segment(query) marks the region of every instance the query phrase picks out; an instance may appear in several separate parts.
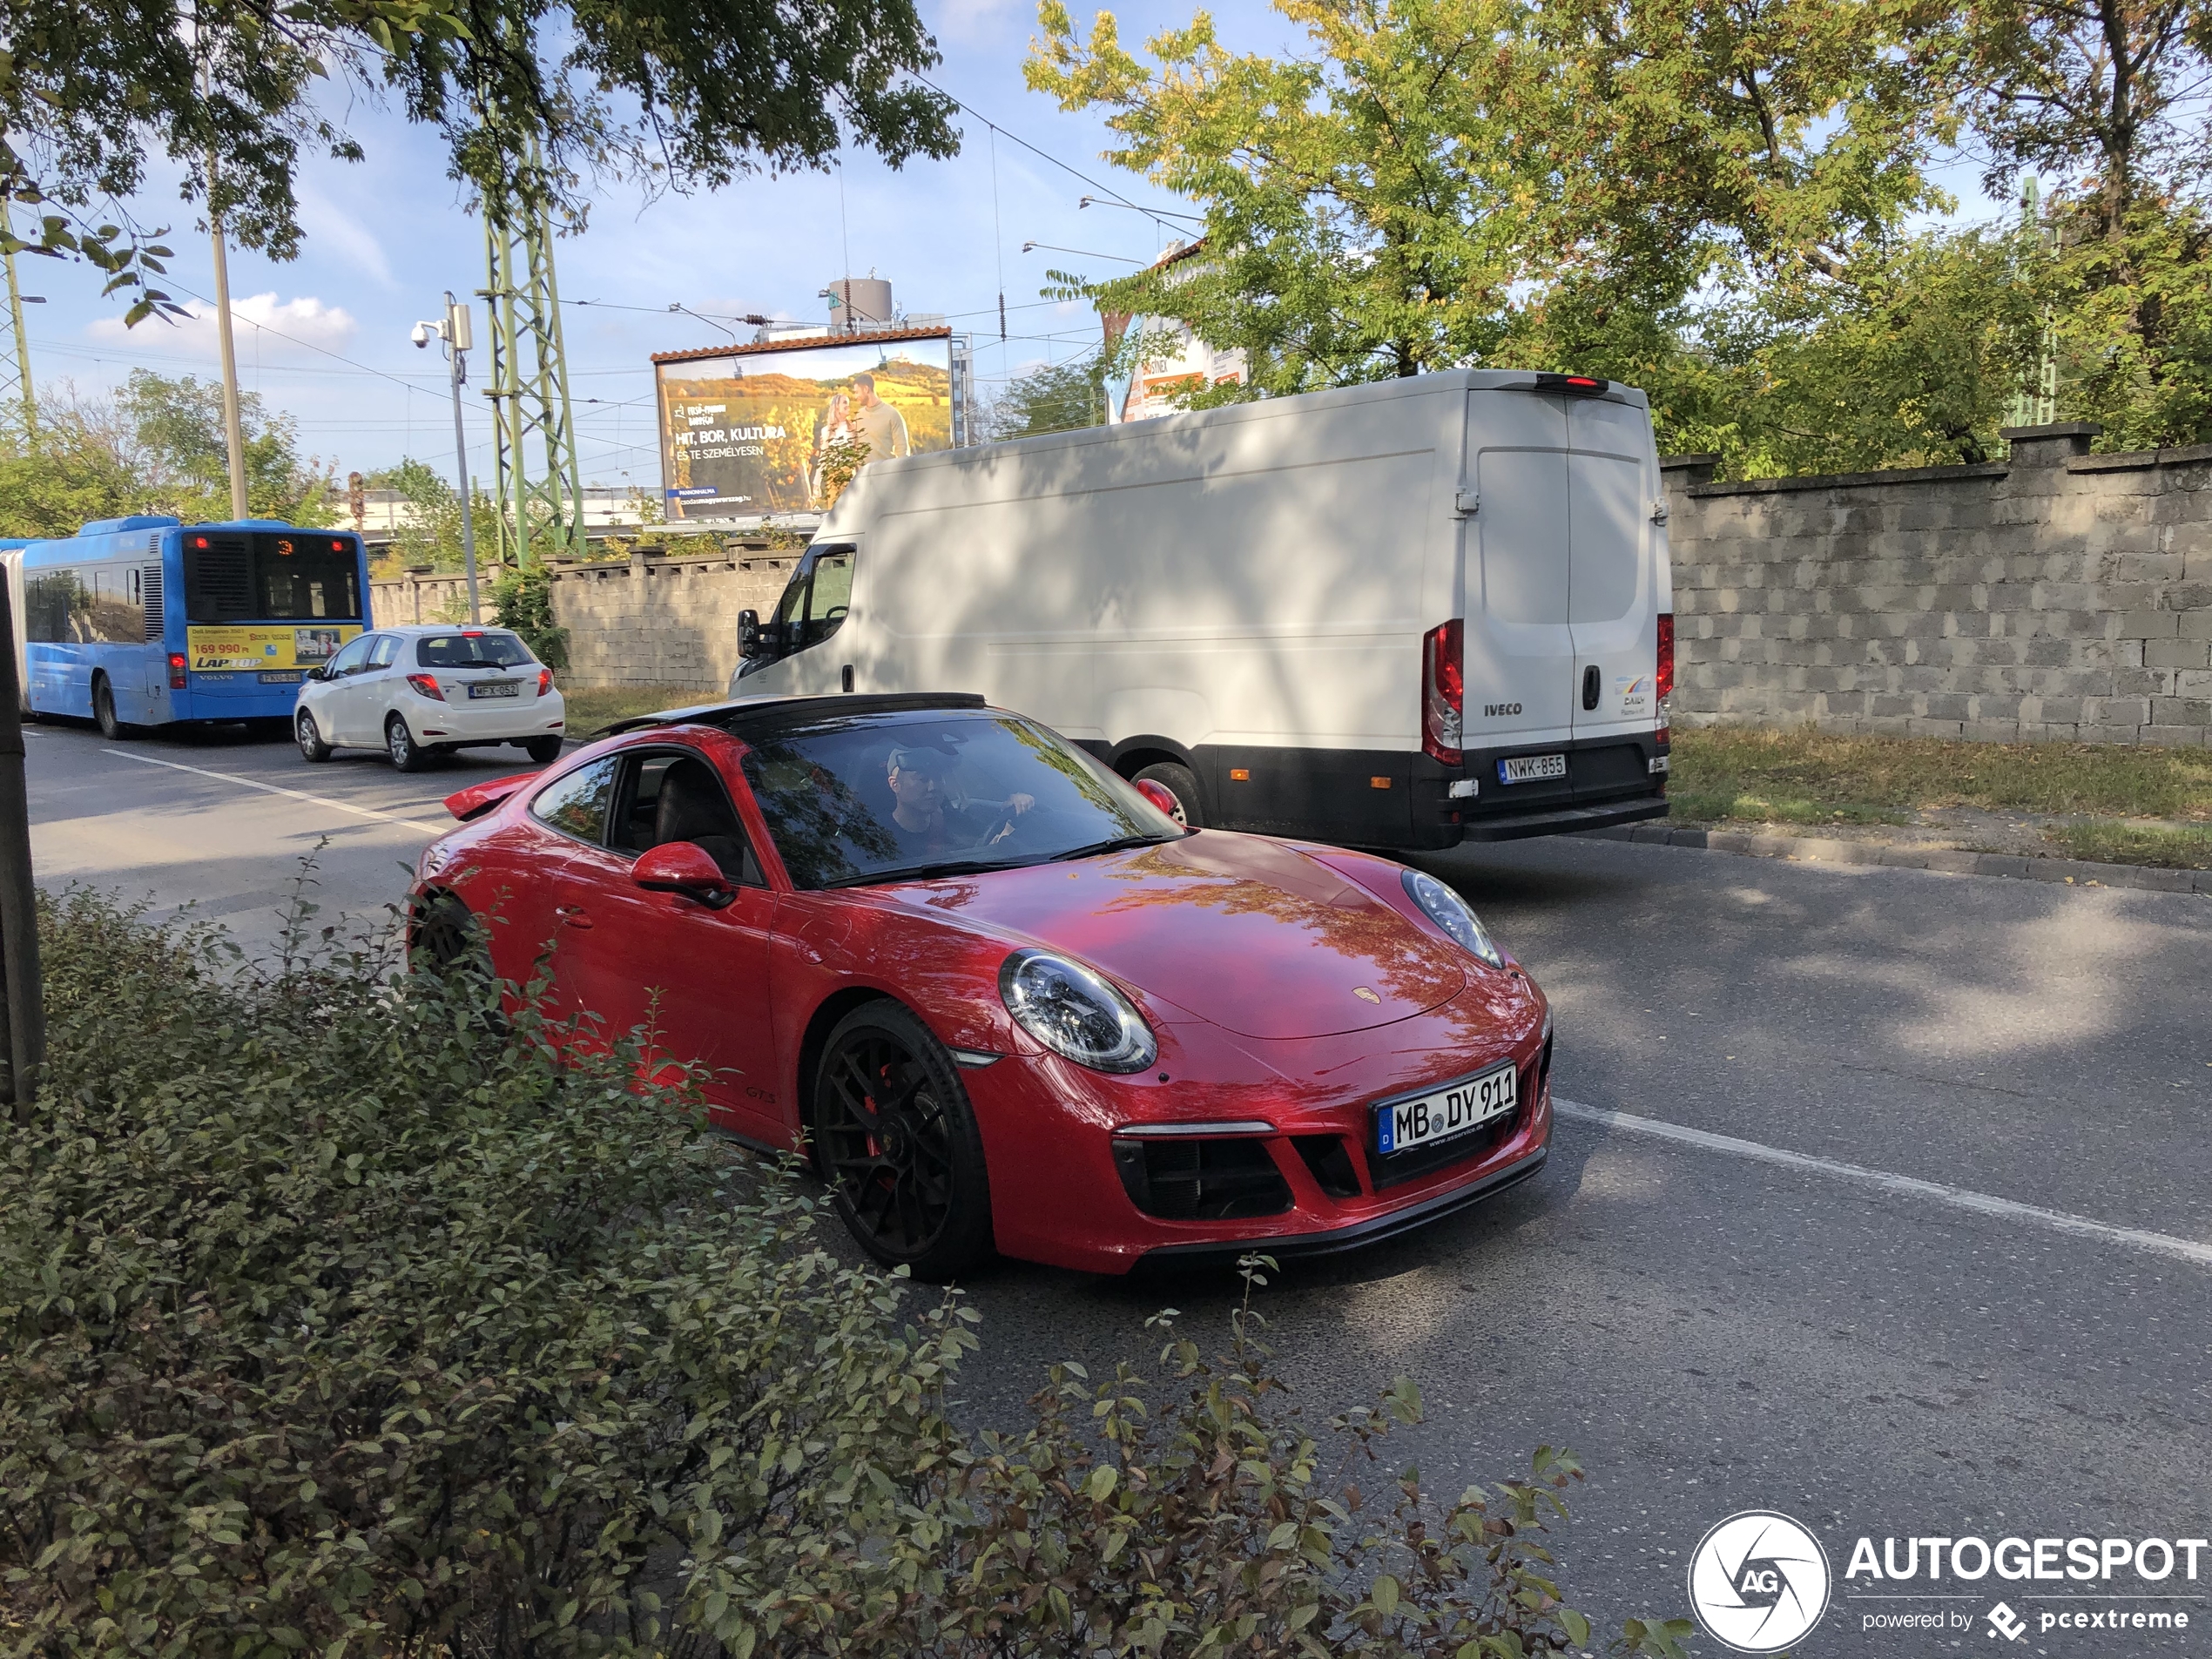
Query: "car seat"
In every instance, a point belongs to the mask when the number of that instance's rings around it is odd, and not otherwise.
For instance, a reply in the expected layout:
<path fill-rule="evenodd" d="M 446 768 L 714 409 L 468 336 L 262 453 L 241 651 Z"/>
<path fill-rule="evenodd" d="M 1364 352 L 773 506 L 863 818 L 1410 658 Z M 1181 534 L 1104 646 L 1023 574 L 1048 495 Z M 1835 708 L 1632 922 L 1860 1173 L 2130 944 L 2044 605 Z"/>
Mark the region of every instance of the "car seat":
<path fill-rule="evenodd" d="M 656 803 L 654 846 L 685 840 L 702 846 L 730 880 L 745 885 L 763 884 L 742 826 L 722 786 L 705 762 L 685 758 L 669 765 L 662 779 Z"/>

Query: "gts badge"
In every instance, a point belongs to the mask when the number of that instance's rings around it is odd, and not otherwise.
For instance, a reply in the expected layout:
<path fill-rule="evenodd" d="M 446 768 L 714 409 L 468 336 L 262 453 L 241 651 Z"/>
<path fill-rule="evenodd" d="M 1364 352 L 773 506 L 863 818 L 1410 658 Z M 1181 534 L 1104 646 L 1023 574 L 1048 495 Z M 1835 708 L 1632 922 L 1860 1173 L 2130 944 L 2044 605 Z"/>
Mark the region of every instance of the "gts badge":
<path fill-rule="evenodd" d="M 1485 718 L 1494 718 L 1517 716 L 1522 712 L 1522 705 L 1519 702 L 1499 704 L 1487 704 L 1482 707 Z"/>

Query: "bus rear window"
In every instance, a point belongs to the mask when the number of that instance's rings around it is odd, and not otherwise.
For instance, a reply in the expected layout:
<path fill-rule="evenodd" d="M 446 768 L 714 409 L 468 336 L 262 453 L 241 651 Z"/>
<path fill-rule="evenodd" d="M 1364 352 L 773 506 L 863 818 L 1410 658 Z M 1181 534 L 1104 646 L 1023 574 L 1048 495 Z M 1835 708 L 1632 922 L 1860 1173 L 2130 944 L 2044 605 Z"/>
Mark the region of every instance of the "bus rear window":
<path fill-rule="evenodd" d="M 183 532 L 187 618 L 195 623 L 332 620 L 359 621 L 363 617 L 357 544 L 348 538 L 312 532 L 241 534 L 187 530 Z"/>
<path fill-rule="evenodd" d="M 516 666 L 534 660 L 517 637 L 508 634 L 472 631 L 423 636 L 417 644 L 416 662 L 421 667 Z"/>

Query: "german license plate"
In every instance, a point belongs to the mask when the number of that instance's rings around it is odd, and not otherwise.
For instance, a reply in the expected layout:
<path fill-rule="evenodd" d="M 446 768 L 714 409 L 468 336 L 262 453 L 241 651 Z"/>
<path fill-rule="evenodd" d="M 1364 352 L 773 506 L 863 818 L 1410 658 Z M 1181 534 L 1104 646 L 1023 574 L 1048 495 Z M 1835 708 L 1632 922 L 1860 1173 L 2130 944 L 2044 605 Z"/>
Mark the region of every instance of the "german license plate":
<path fill-rule="evenodd" d="M 260 671 L 258 676 L 259 683 L 265 685 L 278 685 L 298 684 L 302 683 L 302 674 L 299 671 Z"/>
<path fill-rule="evenodd" d="M 1563 779 L 1567 774 L 1567 758 L 1562 752 L 1544 755 L 1517 757 L 1501 759 L 1498 763 L 1500 781 L 1503 785 Z"/>
<path fill-rule="evenodd" d="M 471 699 L 491 698 L 513 698 L 518 695 L 518 682 L 509 680 L 469 684 L 469 695 Z"/>
<path fill-rule="evenodd" d="M 1462 1135 L 1513 1112 L 1518 1104 L 1516 1068 L 1509 1062 L 1489 1071 L 1425 1094 L 1384 1103 L 1374 1108 L 1377 1155 L 1386 1157 Z"/>

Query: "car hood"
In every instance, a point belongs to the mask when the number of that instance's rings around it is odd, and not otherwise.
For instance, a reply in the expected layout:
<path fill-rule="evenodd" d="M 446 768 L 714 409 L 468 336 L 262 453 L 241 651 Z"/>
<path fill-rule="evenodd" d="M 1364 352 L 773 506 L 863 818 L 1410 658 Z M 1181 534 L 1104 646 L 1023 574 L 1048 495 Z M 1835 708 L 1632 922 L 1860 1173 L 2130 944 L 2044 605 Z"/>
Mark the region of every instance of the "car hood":
<path fill-rule="evenodd" d="M 1425 1012 L 1456 996 L 1467 983 L 1460 953 L 1336 871 L 1290 846 L 1258 837 L 1208 830 L 1176 842 L 1113 854 L 901 887 L 897 897 L 918 908 L 1027 939 L 1088 962 L 1147 997 L 1163 1022 L 1194 1017 L 1257 1039 L 1318 1036 L 1374 1028 Z"/>

